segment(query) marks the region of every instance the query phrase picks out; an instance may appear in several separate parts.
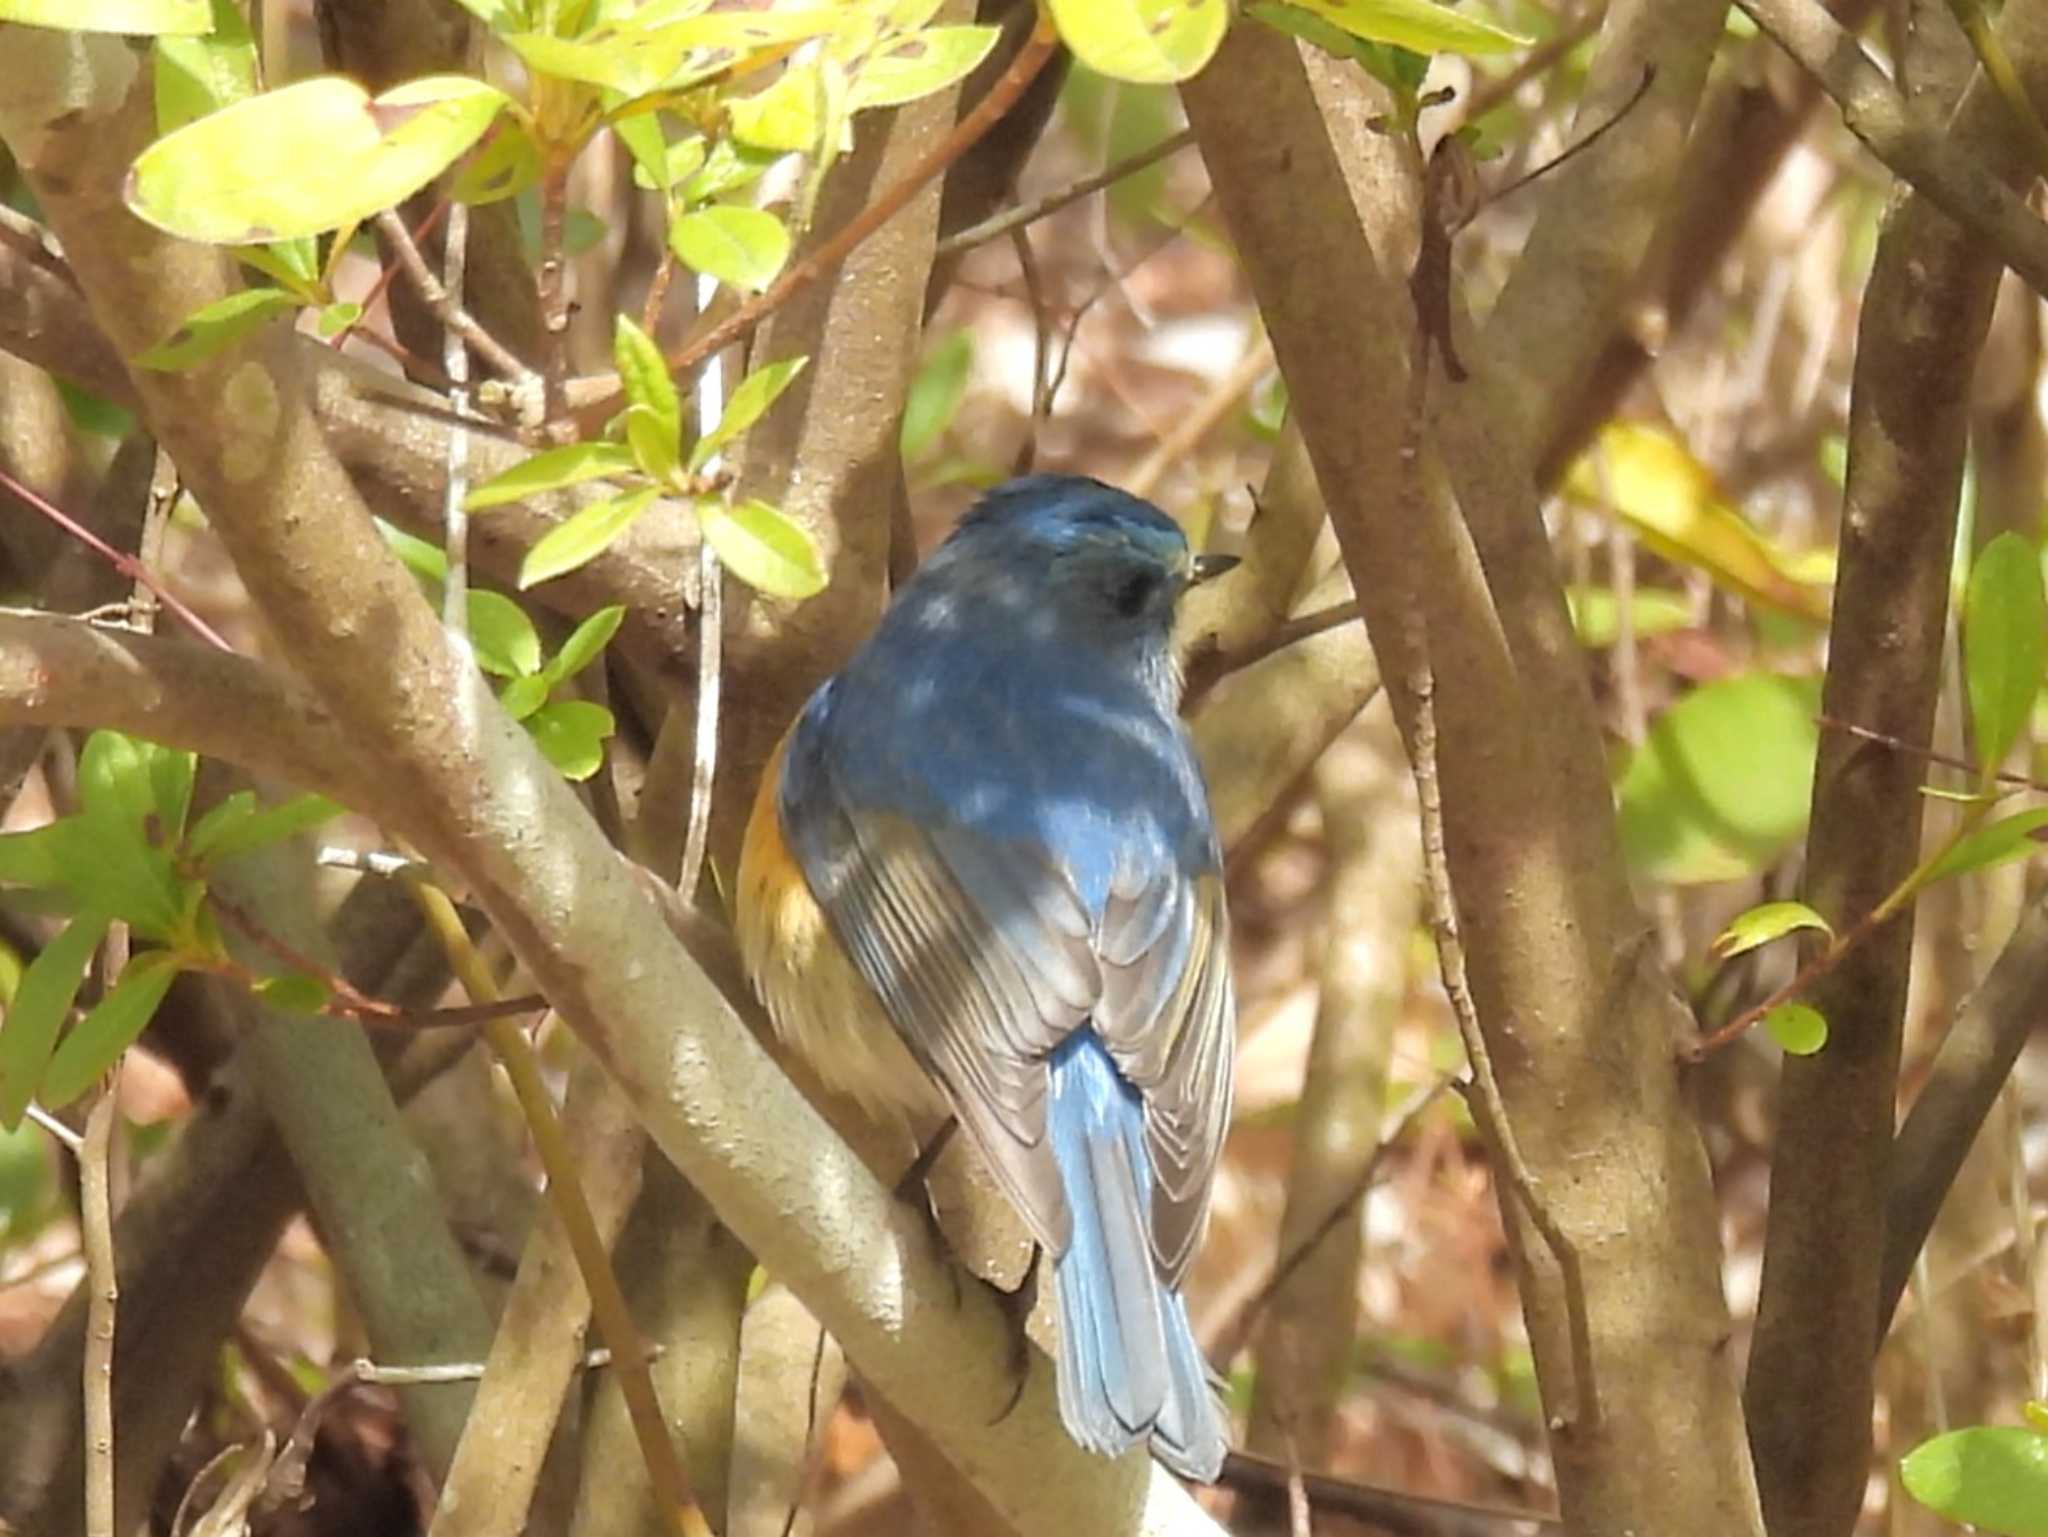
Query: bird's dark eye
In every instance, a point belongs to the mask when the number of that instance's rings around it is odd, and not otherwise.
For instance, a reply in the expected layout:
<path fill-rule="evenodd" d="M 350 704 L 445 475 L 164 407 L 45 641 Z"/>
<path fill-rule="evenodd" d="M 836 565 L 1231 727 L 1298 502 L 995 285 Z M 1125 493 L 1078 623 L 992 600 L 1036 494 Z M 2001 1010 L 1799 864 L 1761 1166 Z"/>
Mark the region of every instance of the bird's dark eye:
<path fill-rule="evenodd" d="M 1112 604 L 1119 615 L 1127 618 L 1136 617 L 1148 607 L 1158 587 L 1159 579 L 1156 573 L 1142 570 L 1133 572 L 1118 579 L 1112 591 Z"/>

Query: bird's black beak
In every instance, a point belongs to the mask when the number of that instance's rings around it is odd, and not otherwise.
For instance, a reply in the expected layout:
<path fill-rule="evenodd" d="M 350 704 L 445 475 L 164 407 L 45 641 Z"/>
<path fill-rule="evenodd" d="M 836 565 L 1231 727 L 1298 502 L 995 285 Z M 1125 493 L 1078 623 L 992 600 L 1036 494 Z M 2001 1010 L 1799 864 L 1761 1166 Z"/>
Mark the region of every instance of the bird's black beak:
<path fill-rule="evenodd" d="M 1239 557 L 1229 555 L 1205 554 L 1194 557 L 1190 565 L 1189 586 L 1199 585 L 1228 572 L 1240 564 Z"/>

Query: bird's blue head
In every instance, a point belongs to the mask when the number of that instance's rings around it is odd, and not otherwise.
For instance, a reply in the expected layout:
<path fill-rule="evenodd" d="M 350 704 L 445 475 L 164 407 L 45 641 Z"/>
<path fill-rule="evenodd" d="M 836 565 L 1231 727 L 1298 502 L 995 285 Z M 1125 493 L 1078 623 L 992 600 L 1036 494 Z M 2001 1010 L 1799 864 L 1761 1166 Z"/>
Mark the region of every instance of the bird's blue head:
<path fill-rule="evenodd" d="M 1069 639 L 1093 638 L 1107 644 L 1165 643 L 1177 600 L 1190 585 L 1218 574 L 1236 562 L 1226 557 L 1194 556 L 1179 525 L 1150 503 L 1087 477 L 1044 474 L 1013 480 L 991 492 L 970 511 L 925 569 L 950 585 L 973 585 L 1006 608 L 1014 604 L 1037 613 Z"/>

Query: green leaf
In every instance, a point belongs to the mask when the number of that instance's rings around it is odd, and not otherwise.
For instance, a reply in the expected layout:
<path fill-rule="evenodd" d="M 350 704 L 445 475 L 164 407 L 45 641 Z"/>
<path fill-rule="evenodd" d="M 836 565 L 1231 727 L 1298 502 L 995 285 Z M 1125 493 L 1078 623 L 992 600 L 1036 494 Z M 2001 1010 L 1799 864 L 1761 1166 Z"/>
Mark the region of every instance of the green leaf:
<path fill-rule="evenodd" d="M 152 758 L 157 750 L 153 744 L 104 728 L 90 734 L 80 755 L 78 771 L 81 804 L 87 817 L 132 825 L 139 833 L 142 824 L 155 811 L 155 796 L 152 783 Z"/>
<path fill-rule="evenodd" d="M 983 61 L 996 41 L 1000 29 L 988 26 L 940 26 L 921 29 L 887 43 L 869 55 L 852 81 L 851 108 L 856 111 L 902 104 L 936 92 L 958 82 Z"/>
<path fill-rule="evenodd" d="M 0 1023 L 0 1129 L 11 1131 L 19 1125 L 29 1101 L 37 1095 L 63 1022 L 72 1005 L 92 957 L 104 937 L 109 920 L 101 914 L 83 914 L 48 942 L 23 974 L 12 1001 Z"/>
<path fill-rule="evenodd" d="M 974 358 L 973 335 L 963 327 L 950 330 L 932 347 L 911 380 L 899 436 L 899 450 L 906 463 L 919 462 L 934 447 L 964 400 Z"/>
<path fill-rule="evenodd" d="M 329 340 L 360 322 L 363 314 L 363 305 L 354 301 L 339 301 L 322 306 L 316 320 L 316 330 L 323 340 Z"/>
<path fill-rule="evenodd" d="M 1137 84 L 1175 84 L 1192 77 L 1207 63 L 1221 41 L 1229 12 L 1224 0 L 1048 0 L 1061 39 L 1081 62 L 1102 75 Z"/>
<path fill-rule="evenodd" d="M 331 992 L 324 980 L 306 973 L 294 972 L 264 979 L 252 990 L 271 1008 L 287 1013 L 317 1015 L 323 1011 L 330 1000 Z"/>
<path fill-rule="evenodd" d="M 319 274 L 317 240 L 312 236 L 262 245 L 247 245 L 234 248 L 233 255 L 239 263 L 264 276 L 308 304 L 320 302 L 316 285 Z"/>
<path fill-rule="evenodd" d="M 717 425 L 693 446 L 687 465 L 692 473 L 702 470 L 720 449 L 746 431 L 761 418 L 806 366 L 808 357 L 798 357 L 768 364 L 756 369 L 742 380 L 727 403 Z"/>
<path fill-rule="evenodd" d="M 91 1088 L 142 1034 L 180 970 L 175 955 L 160 949 L 137 955 L 126 965 L 115 985 L 61 1042 L 50 1060 L 40 1092 L 48 1105 L 65 1105 Z"/>
<path fill-rule="evenodd" d="M 1927 872 L 1924 883 L 1930 885 L 1941 880 L 2006 863 L 2037 851 L 2047 839 L 2040 830 L 2048 827 L 2048 809 L 2036 809 L 2017 813 L 1984 825 L 1960 841 Z"/>
<path fill-rule="evenodd" d="M 1472 55 L 1496 54 L 1530 46 L 1531 40 L 1503 30 L 1477 18 L 1424 0 L 1291 0 L 1295 4 L 1322 17 L 1349 34 L 1373 42 L 1395 45 L 1423 55 L 1445 52 Z"/>
<path fill-rule="evenodd" d="M 174 844 L 183 837 L 196 775 L 197 755 L 191 752 L 158 747 L 153 745 L 148 756 L 156 834 L 165 844 Z"/>
<path fill-rule="evenodd" d="M 1567 470 L 1563 484 L 1566 494 L 1579 503 L 1622 519 L 1655 554 L 1705 570 L 1718 585 L 1752 602 L 1823 624 L 1828 619 L 1828 595 L 1821 579 L 1754 527 L 1708 468 L 1668 429 L 1647 423 L 1615 421 L 1600 430 L 1595 444 Z"/>
<path fill-rule="evenodd" d="M 236 857 L 304 833 L 343 813 L 344 807 L 322 796 L 303 793 L 277 805 L 232 818 L 227 825 L 209 831 L 204 848 L 200 847 L 200 831 L 206 831 L 204 820 L 192 840 L 194 855 L 210 863 Z"/>
<path fill-rule="evenodd" d="M 132 35 L 204 34 L 212 24 L 207 0 L 0 0 L 0 20 L 52 29 Z"/>
<path fill-rule="evenodd" d="M 545 674 L 553 684 L 566 681 L 595 661 L 618 631 L 626 614 L 623 605 L 609 605 L 592 614 L 576 627 L 556 655 L 546 664 Z"/>
<path fill-rule="evenodd" d="M 1817 1010 L 1804 1003 L 1788 1002 L 1769 1010 L 1761 1021 L 1764 1027 L 1784 1052 L 1798 1056 L 1809 1056 L 1818 1053 L 1826 1044 L 1828 1033 L 1827 1021 Z"/>
<path fill-rule="evenodd" d="M 509 678 L 535 673 L 541 667 L 542 649 L 539 635 L 530 618 L 517 603 L 501 594 L 482 589 L 471 589 L 468 594 L 467 615 L 470 637 L 477 661 L 484 671 L 495 676 Z"/>
<path fill-rule="evenodd" d="M 477 79 L 441 75 L 408 82 L 374 99 L 347 78 L 320 76 L 224 108 L 150 144 L 134 162 L 125 191 L 125 202 L 138 217 L 176 236 L 216 244 L 260 242 L 321 233 L 389 209 L 430 182 L 478 140 L 509 101 L 503 93 Z"/>
<path fill-rule="evenodd" d="M 484 205 L 516 196 L 537 184 L 544 170 L 540 149 L 524 127 L 508 118 L 501 121 L 479 150 L 464 163 L 451 186 L 452 198 L 471 205 Z"/>
<path fill-rule="evenodd" d="M 300 302 L 291 294 L 277 287 L 248 288 L 210 303 L 186 318 L 169 336 L 136 356 L 136 365 L 159 371 L 175 371 L 193 366 L 255 330 L 279 314 L 297 310 Z"/>
<path fill-rule="evenodd" d="M 760 291 L 770 285 L 787 260 L 791 237 L 782 222 L 762 210 L 728 205 L 718 205 L 678 216 L 669 227 L 669 243 L 676 256 L 691 269 L 738 288 Z"/>
<path fill-rule="evenodd" d="M 170 852 L 146 842 L 140 822 L 89 815 L 74 819 L 78 829 L 77 860 L 64 871 L 65 887 L 76 895 L 81 906 L 128 922 L 139 936 L 171 942 L 188 911 L 187 885 L 178 875 Z"/>
<path fill-rule="evenodd" d="M 629 474 L 636 468 L 632 452 L 623 444 L 601 440 L 570 444 L 534 455 L 475 487 L 464 502 L 472 513 L 515 502 L 594 479 Z M 435 579 L 445 576 L 445 563 Z"/>
<path fill-rule="evenodd" d="M 258 799 L 253 791 L 244 789 L 231 792 L 206 812 L 193 827 L 185 843 L 185 852 L 194 860 L 205 860 L 216 844 L 230 829 L 254 816 L 258 809 Z"/>
<path fill-rule="evenodd" d="M 652 111 L 626 114 L 612 119 L 609 126 L 634 161 L 635 183 L 646 190 L 665 191 L 670 184 L 668 147 L 660 117 Z M 700 150 L 703 142 L 697 138 Z"/>
<path fill-rule="evenodd" d="M 616 724 L 610 711 L 592 702 L 572 699 L 550 702 L 528 718 L 525 724 L 544 756 L 570 781 L 588 779 L 603 763 L 603 743 L 613 732 Z"/>
<path fill-rule="evenodd" d="M 1972 1523 L 1979 1531 L 2010 1537 L 2048 1537 L 2048 1436 L 2017 1426 L 1977 1426 L 1952 1431 L 1923 1443 L 1899 1463 L 1902 1482 L 1915 1499 L 1953 1521 Z"/>
<path fill-rule="evenodd" d="M 729 103 L 729 121 L 732 135 L 741 143 L 764 151 L 808 153 L 819 145 L 822 133 L 821 100 L 823 85 L 817 64 L 807 63 L 786 68 L 770 85 L 752 95 L 736 98 Z"/>
<path fill-rule="evenodd" d="M 615 320 L 614 359 L 629 406 L 646 412 L 651 431 L 666 436 L 670 461 L 674 461 L 681 433 L 682 413 L 680 399 L 666 361 L 653 338 L 622 311 Z M 629 442 L 633 441 L 630 420 L 628 426 Z"/>
<path fill-rule="evenodd" d="M 544 705 L 554 685 L 554 680 L 544 673 L 537 672 L 511 680 L 499 695 L 499 702 L 514 721 L 525 721 Z"/>
<path fill-rule="evenodd" d="M 810 534 L 786 515 L 763 500 L 751 499 L 728 508 L 712 498 L 698 501 L 697 510 L 704 537 L 732 573 L 764 594 L 799 601 L 823 590 L 827 577 Z"/>
<path fill-rule="evenodd" d="M 1621 606 L 1613 589 L 1602 586 L 1576 585 L 1567 588 L 1566 594 L 1574 629 L 1582 646 L 1597 649 L 1615 644 L 1620 629 Z M 1638 639 L 1690 629 L 1696 622 L 1693 601 L 1683 592 L 1639 586 L 1633 589 L 1629 611 L 1633 632 Z"/>
<path fill-rule="evenodd" d="M 1748 673 L 1695 689 L 1662 714 L 1626 763 L 1618 787 L 1620 834 L 1630 869 L 1646 880 L 1685 884 L 1742 878 L 1769 867 L 1803 833 L 1808 817 L 1817 744 L 1818 687 L 1809 681 Z"/>
<path fill-rule="evenodd" d="M 500 37 L 536 72 L 613 91 L 630 100 L 659 91 L 677 91 L 735 66 L 742 55 L 828 32 L 841 23 L 832 5 L 778 11 L 728 11 L 668 19 L 673 12 L 649 6 L 633 14 L 629 21 L 597 27 L 574 39 L 541 32 L 503 32 Z"/>
<path fill-rule="evenodd" d="M 2009 531 L 1990 541 L 1978 556 L 1969 578 L 1964 609 L 1963 654 L 1975 745 L 1982 780 L 1988 784 L 2029 722 L 2043 678 L 2044 648 L 2048 648 L 2048 598 L 2044 598 L 2040 554 L 2031 542 Z"/>
<path fill-rule="evenodd" d="M 544 581 L 577 569 L 599 555 L 627 530 L 655 499 L 657 488 L 648 486 L 584 507 L 543 536 L 529 550 L 521 566 L 519 585 L 522 592 Z"/>
<path fill-rule="evenodd" d="M 642 474 L 664 486 L 671 485 L 681 466 L 680 450 L 676 434 L 668 430 L 647 406 L 635 404 L 628 407 L 623 418 L 626 440 L 633 453 L 636 466 Z"/>
<path fill-rule="evenodd" d="M 447 568 L 445 552 L 439 547 L 395 527 L 382 519 L 376 519 L 378 533 L 406 567 L 420 580 L 437 586 L 445 581 Z"/>
<path fill-rule="evenodd" d="M 252 33 L 234 0 L 210 0 L 211 32 L 202 36 L 162 36 L 153 44 L 154 94 L 159 134 L 170 132 L 221 107 L 254 95 L 257 90 L 257 52 Z"/>
<path fill-rule="evenodd" d="M 1833 937 L 1833 929 L 1813 908 L 1795 901 L 1778 901 L 1758 905 L 1737 916 L 1712 943 L 1712 953 L 1723 958 L 1733 957 L 1801 929 L 1814 929 Z"/>
<path fill-rule="evenodd" d="M 780 152 L 754 149 L 733 140 L 721 138 L 711 146 L 703 168 L 691 175 L 677 193 L 684 205 L 695 205 L 740 189 L 756 181 L 783 156 Z"/>
<path fill-rule="evenodd" d="M 30 887 L 53 889 L 63 886 L 65 872 L 78 858 L 81 823 L 79 818 L 67 818 L 29 831 L 0 834 L 0 883 Z"/>

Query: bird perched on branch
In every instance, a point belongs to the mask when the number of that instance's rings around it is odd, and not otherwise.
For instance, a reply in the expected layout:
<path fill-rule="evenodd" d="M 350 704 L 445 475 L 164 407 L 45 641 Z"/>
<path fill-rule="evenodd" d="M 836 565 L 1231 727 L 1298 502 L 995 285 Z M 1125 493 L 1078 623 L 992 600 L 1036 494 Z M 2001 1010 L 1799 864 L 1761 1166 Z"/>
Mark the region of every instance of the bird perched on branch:
<path fill-rule="evenodd" d="M 1143 1440 L 1175 1472 L 1213 1481 L 1226 1449 L 1225 1427 L 1179 1291 L 1202 1232 L 1230 1106 L 1234 1029 L 1221 858 L 1202 777 L 1177 713 L 1179 682 L 1169 643 L 1175 604 L 1185 590 L 1235 562 L 1192 555 L 1179 526 L 1152 505 L 1090 479 L 1040 474 L 989 493 L 903 588 L 863 651 L 813 695 L 770 763 L 747 828 L 738 883 L 737 927 L 745 962 L 778 1028 L 828 1082 L 884 1116 L 954 1115 L 1053 1262 L 1059 1323 L 1058 1396 L 1064 1424 L 1083 1447 L 1112 1456 Z"/>

